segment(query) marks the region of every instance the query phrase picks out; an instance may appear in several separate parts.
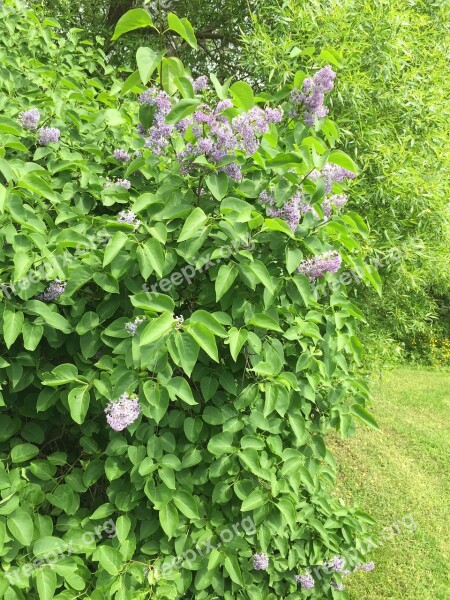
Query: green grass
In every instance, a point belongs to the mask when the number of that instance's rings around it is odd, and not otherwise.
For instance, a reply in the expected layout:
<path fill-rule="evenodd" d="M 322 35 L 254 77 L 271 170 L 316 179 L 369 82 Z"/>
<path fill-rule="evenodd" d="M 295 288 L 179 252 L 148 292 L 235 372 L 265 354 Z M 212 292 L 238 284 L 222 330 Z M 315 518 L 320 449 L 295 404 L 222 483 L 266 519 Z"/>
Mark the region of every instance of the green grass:
<path fill-rule="evenodd" d="M 339 467 L 337 493 L 348 503 L 355 502 L 377 521 L 374 538 L 382 541 L 381 530 L 397 522 L 401 532 L 367 554 L 367 559 L 376 561 L 376 571 L 369 573 L 357 573 L 348 578 L 346 585 L 350 600 L 450 600 L 450 373 L 415 369 L 402 369 L 385 374 L 382 380 L 373 384 L 374 403 L 371 409 L 381 427 L 381 432 L 371 431 L 360 425 L 354 439 L 342 441 L 336 438 L 330 443 Z M 410 513 L 418 527 L 414 533 L 402 525 L 402 519 Z"/>

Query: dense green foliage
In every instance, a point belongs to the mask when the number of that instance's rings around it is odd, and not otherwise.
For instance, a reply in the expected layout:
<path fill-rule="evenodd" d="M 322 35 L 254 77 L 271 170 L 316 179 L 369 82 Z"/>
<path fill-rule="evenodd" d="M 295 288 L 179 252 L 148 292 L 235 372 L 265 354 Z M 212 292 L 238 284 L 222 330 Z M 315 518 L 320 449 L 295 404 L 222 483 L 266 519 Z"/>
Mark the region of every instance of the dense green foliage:
<path fill-rule="evenodd" d="M 333 495 L 334 461 L 323 440 L 331 426 L 345 435 L 354 430 L 354 416 L 375 425 L 366 408 L 367 386 L 353 374 L 362 353 L 356 327 L 363 314 L 347 298 L 345 285 L 330 271 L 316 289 L 296 269 L 302 259 L 333 250 L 366 281 L 378 287 L 376 272 L 362 264 L 361 247 L 369 232 L 356 212 L 333 213 L 328 221 L 308 215 L 294 232 L 282 218 L 268 218 L 258 198 L 261 191 L 272 189 L 279 207 L 300 189 L 320 212 L 324 194 L 323 179 L 307 177 L 330 162 L 355 170 L 353 160 L 335 148 L 338 128 L 327 118 L 311 128 L 288 116 L 257 139 L 257 151 L 249 155 L 238 149 L 216 164 L 199 155 L 183 172 L 176 154 L 194 141 L 193 126 L 173 130 L 165 152 L 152 153 L 135 127 L 157 127 L 153 105 L 135 101 L 149 82 L 165 90 L 171 109 L 158 126 L 177 125 L 203 104 L 227 100 L 222 123 L 247 114 L 255 105 L 288 107 L 286 100 L 293 83 L 277 95 L 256 96 L 245 82 L 222 85 L 212 76 L 207 90 L 195 95 L 189 74 L 180 62 L 142 47 L 137 54 L 138 71 L 123 85 L 101 52 L 73 31 L 61 37 L 57 22 L 39 19 L 10 0 L 0 11 L 0 123 L 1 290 L 3 399 L 0 409 L 0 559 L 0 596 L 6 600 L 184 598 L 270 600 L 299 597 L 293 575 L 317 568 L 319 575 L 310 598 L 346 598 L 329 585 L 343 576 L 323 567 L 332 556 L 350 551 L 349 566 L 364 558 L 366 515 L 339 502 Z M 110 429 L 103 410 L 123 396 L 140 405 L 141 415 L 122 431 Z M 24 109 L 39 109 L 43 126 L 60 129 L 45 132 L 56 141 L 37 143 L 37 131 L 22 126 Z M 194 48 L 197 42 L 189 23 L 169 15 L 169 26 Z M 252 555 L 263 552 L 269 556 L 268 570 L 252 568 Z M 139 154 L 129 162 L 120 162 L 113 153 L 120 148 Z M 223 172 L 233 165 L 242 172 L 242 179 Z M 135 16 L 121 22 L 121 32 L 135 24 Z M 123 209 L 131 209 L 140 220 L 122 218 Z M 141 321 L 135 332 L 130 326 L 137 317 Z"/>
<path fill-rule="evenodd" d="M 450 275 L 449 245 L 450 239 L 448 204 L 450 193 L 449 97 L 450 93 L 450 71 L 448 61 L 450 50 L 450 6 L 448 2 L 417 0 L 355 0 L 303 1 L 293 0 L 281 3 L 269 1 L 259 3 L 254 18 L 254 31 L 245 37 L 246 48 L 242 56 L 264 87 L 271 84 L 274 90 L 290 79 L 297 69 L 330 60 L 329 53 L 319 54 L 328 47 L 338 49 L 342 59 L 334 53 L 339 79 L 332 97 L 333 113 L 344 132 L 343 143 L 346 150 L 358 157 L 363 172 L 352 192 L 353 200 L 371 227 L 371 240 L 366 259 L 377 266 L 384 282 L 382 300 L 361 287 L 353 290 L 368 317 L 370 329 L 364 332 L 365 341 L 375 345 L 378 352 L 393 358 L 398 351 L 412 353 L 418 348 L 420 357 L 430 356 L 430 337 L 448 337 Z"/>

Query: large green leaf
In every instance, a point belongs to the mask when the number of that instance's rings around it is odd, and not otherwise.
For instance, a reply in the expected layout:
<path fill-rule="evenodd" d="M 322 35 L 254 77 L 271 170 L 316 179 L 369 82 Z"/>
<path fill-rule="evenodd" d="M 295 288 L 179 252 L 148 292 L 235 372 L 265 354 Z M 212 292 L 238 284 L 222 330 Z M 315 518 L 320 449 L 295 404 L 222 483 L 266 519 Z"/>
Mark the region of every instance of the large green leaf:
<path fill-rule="evenodd" d="M 137 8 L 128 11 L 120 18 L 116 25 L 112 39 L 112 40 L 116 40 L 122 35 L 130 31 L 146 27 L 154 27 L 151 17 L 148 11 L 142 8 Z"/>

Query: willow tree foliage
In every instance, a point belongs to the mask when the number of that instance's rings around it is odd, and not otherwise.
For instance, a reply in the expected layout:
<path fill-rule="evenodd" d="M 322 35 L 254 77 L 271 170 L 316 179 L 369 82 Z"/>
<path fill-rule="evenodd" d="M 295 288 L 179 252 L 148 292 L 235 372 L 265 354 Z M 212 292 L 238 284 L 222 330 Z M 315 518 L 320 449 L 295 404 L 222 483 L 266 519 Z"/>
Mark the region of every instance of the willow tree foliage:
<path fill-rule="evenodd" d="M 382 300 L 362 287 L 353 288 L 360 297 L 358 304 L 365 307 L 372 326 L 369 341 L 374 341 L 377 351 L 384 353 L 388 337 L 404 344 L 419 335 L 416 347 L 429 343 L 430 336 L 448 335 L 450 283 L 448 252 L 450 237 L 448 199 L 450 193 L 448 96 L 450 91 L 448 61 L 450 46 L 449 20 L 450 6 L 447 2 L 415 0 L 339 0 L 298 2 L 293 0 L 282 3 L 260 2 L 254 13 L 254 31 L 245 37 L 245 48 L 240 55 L 263 86 L 275 89 L 287 82 L 297 70 L 316 64 L 321 54 L 337 68 L 340 86 L 330 95 L 330 104 L 343 132 L 343 148 L 359 157 L 362 173 L 354 189 L 353 200 L 371 226 L 372 237 L 366 260 L 377 266 L 384 281 L 384 292 Z"/>
<path fill-rule="evenodd" d="M 326 96 L 334 84 L 334 71 L 327 65 L 310 76 L 299 74 L 275 95 L 255 92 L 243 81 L 221 83 L 214 75 L 191 76 L 179 60 L 142 46 L 137 52 L 137 70 L 124 82 L 118 79 L 99 46 L 86 42 L 77 30 L 61 36 L 54 19 L 42 19 L 10 0 L 0 11 L 0 99 L 1 349 L 2 395 L 0 405 L 0 597 L 6 600 L 178 598 L 272 600 L 280 598 L 346 598 L 343 581 L 354 568 L 372 569 L 366 561 L 368 516 L 333 496 L 334 461 L 325 444 L 325 433 L 334 426 L 345 436 L 353 430 L 355 417 L 376 426 L 366 409 L 367 387 L 353 372 L 361 353 L 356 324 L 365 318 L 348 297 L 339 274 L 346 264 L 377 286 L 376 273 L 361 260 L 361 244 L 369 235 L 362 219 L 341 202 L 357 171 L 354 161 L 337 147 L 338 129 L 326 115 Z M 117 23 L 115 39 L 138 26 L 155 27 L 145 11 L 131 11 Z M 195 49 L 198 41 L 189 22 L 170 13 L 166 27 Z"/>

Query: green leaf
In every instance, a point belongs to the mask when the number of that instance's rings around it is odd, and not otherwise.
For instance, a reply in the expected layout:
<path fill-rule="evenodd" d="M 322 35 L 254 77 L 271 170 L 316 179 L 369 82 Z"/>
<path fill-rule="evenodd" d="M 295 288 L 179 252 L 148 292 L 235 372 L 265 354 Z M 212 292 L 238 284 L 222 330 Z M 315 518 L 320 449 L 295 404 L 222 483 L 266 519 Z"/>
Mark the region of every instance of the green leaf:
<path fill-rule="evenodd" d="M 354 404 L 351 408 L 353 414 L 368 425 L 375 430 L 379 431 L 379 427 L 378 424 L 370 412 L 369 412 L 362 406 L 358 404 Z"/>
<path fill-rule="evenodd" d="M 220 201 L 226 196 L 228 190 L 229 180 L 227 175 L 223 171 L 218 173 L 213 173 L 207 176 L 205 180 L 206 184 L 208 188 L 216 199 Z"/>
<path fill-rule="evenodd" d="M 257 278 L 268 290 L 270 294 L 274 294 L 276 290 L 276 285 L 273 279 L 270 275 L 268 271 L 266 266 L 260 260 L 256 260 L 248 265 L 248 268 L 254 273 Z"/>
<path fill-rule="evenodd" d="M 179 518 L 178 512 L 175 506 L 171 501 L 159 510 L 159 520 L 162 528 L 169 540 L 174 537 L 177 529 L 178 528 Z"/>
<path fill-rule="evenodd" d="M 141 334 L 140 341 L 140 345 L 143 346 L 152 343 L 161 338 L 174 328 L 174 323 L 173 314 L 169 312 L 166 312 L 149 323 Z"/>
<path fill-rule="evenodd" d="M 35 571 L 36 585 L 40 600 L 51 600 L 54 596 L 56 588 L 57 582 L 57 577 L 55 571 L 52 570 L 51 565 L 46 568 L 41 568 Z"/>
<path fill-rule="evenodd" d="M 200 323 L 189 326 L 188 332 L 202 349 L 211 357 L 214 361 L 219 362 L 218 350 L 214 336 L 205 325 Z"/>
<path fill-rule="evenodd" d="M 114 234 L 109 241 L 105 248 L 103 263 L 104 267 L 110 263 L 121 250 L 128 240 L 128 234 L 119 231 Z"/>
<path fill-rule="evenodd" d="M 328 158 L 328 162 L 335 164 L 344 168 L 356 174 L 358 173 L 358 168 L 356 164 L 348 155 L 343 152 L 339 150 L 336 150 L 331 152 Z"/>
<path fill-rule="evenodd" d="M 200 103 L 200 99 L 190 98 L 185 98 L 178 101 L 177 103 L 171 110 L 166 117 L 166 123 L 171 124 L 175 124 L 177 123 L 186 117 L 192 114 Z"/>
<path fill-rule="evenodd" d="M 9 531 L 14 538 L 19 541 L 21 545 L 27 546 L 32 543 L 34 532 L 34 527 L 32 518 L 25 510 L 18 508 L 11 516 L 7 518 L 7 526 Z"/>
<path fill-rule="evenodd" d="M 72 329 L 68 321 L 62 316 L 56 312 L 53 311 L 49 306 L 42 302 L 37 300 L 28 300 L 24 306 L 26 310 L 41 317 L 50 326 L 65 333 L 70 333 Z"/>
<path fill-rule="evenodd" d="M 194 398 L 190 387 L 188 383 L 184 378 L 180 377 L 173 377 L 168 383 L 166 387 L 174 392 L 175 396 L 176 396 L 185 402 L 189 405 L 194 405 L 198 404 Z"/>
<path fill-rule="evenodd" d="M 264 329 L 277 331 L 282 332 L 282 330 L 279 325 L 277 321 L 268 315 L 261 313 L 257 313 L 250 319 L 249 324 L 259 327 Z"/>
<path fill-rule="evenodd" d="M 122 87 L 121 92 L 124 96 L 127 92 L 136 88 L 140 91 L 142 87 L 141 84 L 141 78 L 139 70 L 134 71 L 125 81 Z"/>
<path fill-rule="evenodd" d="M 223 295 L 229 290 L 232 285 L 238 274 L 238 269 L 234 263 L 229 263 L 231 264 L 222 265 L 219 269 L 215 282 L 216 301 L 218 302 Z"/>
<path fill-rule="evenodd" d="M 196 500 L 192 495 L 186 492 L 182 491 L 177 491 L 173 499 L 175 505 L 181 513 L 185 515 L 189 519 L 199 519 L 200 517 Z"/>
<path fill-rule="evenodd" d="M 17 312 L 8 310 L 4 310 L 3 315 L 3 337 L 7 348 L 10 348 L 17 338 L 21 331 L 24 321 L 24 314 L 19 311 Z"/>
<path fill-rule="evenodd" d="M 88 386 L 82 387 L 76 387 L 72 389 L 69 393 L 68 398 L 68 402 L 72 419 L 77 423 L 81 425 L 84 421 L 89 407 L 90 399 L 90 394 Z"/>
<path fill-rule="evenodd" d="M 23 325 L 22 332 L 24 343 L 24 347 L 26 350 L 33 351 L 35 350 L 41 339 L 44 332 L 43 326 L 32 323 L 25 321 Z"/>
<path fill-rule="evenodd" d="M 229 338 L 230 352 L 233 359 L 236 362 L 239 354 L 248 337 L 248 331 L 244 329 L 239 330 L 235 328 L 231 328 L 229 332 Z"/>
<path fill-rule="evenodd" d="M 160 64 L 161 60 L 165 53 L 164 51 L 158 53 L 148 47 L 139 47 L 136 53 L 136 60 L 141 81 L 145 85 L 147 84 L 151 76 L 154 71 L 158 66 Z"/>
<path fill-rule="evenodd" d="M 178 353 L 181 365 L 186 374 L 190 377 L 198 358 L 199 350 L 199 346 L 187 332 L 175 335 L 175 343 Z"/>
<path fill-rule="evenodd" d="M 165 255 L 164 250 L 161 244 L 156 238 L 151 238 L 145 242 L 145 247 L 147 251 L 146 255 L 153 269 L 155 270 L 159 277 L 163 277 L 163 271 L 165 263 Z"/>
<path fill-rule="evenodd" d="M 23 134 L 23 130 L 21 126 L 15 121 L 7 117 L 2 116 L 0 119 L 0 133 L 4 133 L 9 134 L 20 136 Z"/>
<path fill-rule="evenodd" d="M 207 448 L 210 453 L 216 456 L 220 456 L 224 454 L 232 452 L 236 449 L 233 448 L 233 435 L 228 432 L 223 432 L 214 436 L 209 440 Z"/>
<path fill-rule="evenodd" d="M 200 207 L 196 207 L 191 213 L 186 220 L 183 227 L 178 239 L 178 243 L 189 239 L 195 236 L 198 236 L 201 230 L 207 221 L 207 216 L 204 212 Z"/>
<path fill-rule="evenodd" d="M 11 458 L 12 462 L 17 463 L 21 463 L 26 462 L 33 458 L 39 454 L 39 448 L 32 444 L 20 444 L 15 446 L 11 451 Z"/>
<path fill-rule="evenodd" d="M 0 186 L 0 213 L 3 213 L 5 209 L 8 195 L 9 192 L 7 188 L 5 188 L 1 183 Z"/>
<path fill-rule="evenodd" d="M 195 49 L 198 47 L 197 42 L 193 28 L 189 21 L 185 18 L 179 19 L 178 16 L 173 13 L 168 13 L 168 21 L 169 29 L 174 31 L 180 35 L 189 45 Z"/>
<path fill-rule="evenodd" d="M 190 318 L 189 323 L 192 324 L 200 323 L 206 326 L 215 336 L 222 337 L 228 337 L 228 333 L 214 315 L 204 310 L 198 310 L 191 314 Z"/>
<path fill-rule="evenodd" d="M 124 561 L 120 552 L 116 549 L 106 545 L 102 545 L 96 549 L 92 557 L 93 561 L 98 561 L 103 568 L 111 575 L 116 576 L 119 574 L 121 566 Z"/>
<path fill-rule="evenodd" d="M 242 503 L 241 511 L 245 512 L 246 511 L 250 511 L 265 505 L 268 501 L 267 494 L 262 493 L 261 489 L 257 488 L 251 492 L 249 496 L 244 499 Z"/>
<path fill-rule="evenodd" d="M 242 108 L 246 111 L 250 109 L 255 105 L 255 101 L 253 92 L 251 87 L 248 83 L 241 81 L 236 81 L 229 89 L 229 90 L 233 98 L 235 105 Z"/>
<path fill-rule="evenodd" d="M 116 25 L 112 39 L 115 40 L 125 33 L 137 29 L 145 27 L 154 27 L 150 14 L 144 8 L 137 8 L 128 11 L 120 18 Z"/>
<path fill-rule="evenodd" d="M 224 563 L 225 569 L 229 575 L 233 582 L 245 588 L 245 583 L 243 579 L 242 574 L 238 560 L 235 556 L 226 556 Z"/>
<path fill-rule="evenodd" d="M 295 507 L 292 501 L 286 498 L 283 498 L 278 501 L 277 506 L 283 516 L 292 532 L 297 530 L 297 525 L 296 520 L 297 516 Z"/>
<path fill-rule="evenodd" d="M 27 189 L 55 203 L 59 201 L 57 194 L 53 190 L 41 177 L 34 173 L 27 173 L 22 179 L 18 181 L 17 186 L 23 188 Z"/>
<path fill-rule="evenodd" d="M 123 543 L 128 539 L 128 535 L 130 531 L 131 526 L 131 522 L 130 518 L 126 515 L 122 515 L 117 518 L 115 525 L 115 531 L 118 539 L 121 544 Z"/>

